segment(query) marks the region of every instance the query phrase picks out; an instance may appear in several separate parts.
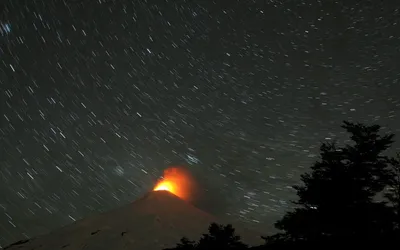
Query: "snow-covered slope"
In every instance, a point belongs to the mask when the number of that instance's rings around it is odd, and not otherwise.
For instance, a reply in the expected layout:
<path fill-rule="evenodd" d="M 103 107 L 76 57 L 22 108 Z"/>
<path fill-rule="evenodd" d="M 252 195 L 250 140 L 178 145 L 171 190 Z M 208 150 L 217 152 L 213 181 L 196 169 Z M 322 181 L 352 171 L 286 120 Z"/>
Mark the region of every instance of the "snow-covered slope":
<path fill-rule="evenodd" d="M 219 220 L 195 207 L 167 191 L 153 191 L 136 201 L 120 208 L 101 214 L 89 217 L 62 228 L 54 231 L 49 234 L 37 237 L 28 241 L 21 241 L 4 248 L 10 250 L 55 250 L 59 249 L 70 250 L 76 250 L 80 249 L 91 250 L 120 250 L 124 249 L 137 250 L 160 250 L 166 247 L 173 247 L 184 236 L 196 241 L 202 233 L 206 233 L 210 223 L 214 222 L 226 224 L 227 222 Z M 251 245 L 258 245 L 262 242 L 258 233 L 247 230 L 243 228 L 238 228 L 233 224 L 238 234 L 241 235 L 244 242 Z"/>

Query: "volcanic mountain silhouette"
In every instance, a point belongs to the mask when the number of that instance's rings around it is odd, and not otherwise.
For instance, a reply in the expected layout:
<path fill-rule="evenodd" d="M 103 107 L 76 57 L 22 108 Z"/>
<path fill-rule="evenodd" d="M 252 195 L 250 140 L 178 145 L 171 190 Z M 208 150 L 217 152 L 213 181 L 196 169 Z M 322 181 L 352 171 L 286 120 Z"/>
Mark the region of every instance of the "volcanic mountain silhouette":
<path fill-rule="evenodd" d="M 160 250 L 167 247 L 174 247 L 183 236 L 187 237 L 192 240 L 198 240 L 202 233 L 207 233 L 207 229 L 211 222 L 216 222 L 222 224 L 227 224 L 227 222 L 222 221 L 203 211 L 195 207 L 171 193 L 167 191 L 152 191 L 133 203 L 124 206 L 108 212 L 96 215 L 77 221 L 72 224 L 33 239 L 20 241 L 5 247 L 8 250 L 55 250 L 59 249 L 72 250 L 84 249 L 87 250 L 120 250 L 124 249 L 141 250 Z M 233 224 L 238 235 L 242 236 L 242 241 L 250 245 L 257 245 L 262 243 L 259 233 L 248 230 L 244 228 L 239 228 Z"/>

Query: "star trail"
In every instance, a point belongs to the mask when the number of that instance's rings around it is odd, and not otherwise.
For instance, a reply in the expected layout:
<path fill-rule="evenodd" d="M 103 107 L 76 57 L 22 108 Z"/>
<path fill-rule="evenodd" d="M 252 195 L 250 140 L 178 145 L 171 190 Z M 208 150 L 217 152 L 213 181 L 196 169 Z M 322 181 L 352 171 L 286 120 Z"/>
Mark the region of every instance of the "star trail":
<path fill-rule="evenodd" d="M 200 184 L 202 194 L 195 205 L 215 215 L 238 218 L 261 231 L 266 229 L 290 207 L 294 193 L 291 187 L 316 158 L 321 140 L 344 139 L 340 125 L 343 120 L 380 124 L 398 134 L 400 126 L 400 70 L 400 3 L 393 1 L 241 0 L 202 1 L 132 0 L 32 1 L 9 0 L 0 2 L 0 109 L 0 247 L 18 240 L 44 233 L 94 213 L 108 210 L 133 201 L 151 189 L 168 166 L 185 166 Z"/>

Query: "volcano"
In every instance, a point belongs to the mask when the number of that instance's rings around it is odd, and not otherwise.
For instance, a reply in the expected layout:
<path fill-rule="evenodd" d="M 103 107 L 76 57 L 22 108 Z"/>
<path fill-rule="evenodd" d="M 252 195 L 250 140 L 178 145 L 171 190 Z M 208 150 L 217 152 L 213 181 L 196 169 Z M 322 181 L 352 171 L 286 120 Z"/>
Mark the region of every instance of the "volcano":
<path fill-rule="evenodd" d="M 42 236 L 28 240 L 19 241 L 4 248 L 8 250 L 54 250 L 58 249 L 73 250 L 83 249 L 88 250 L 120 250 L 124 249 L 141 250 L 159 250 L 176 246 L 180 239 L 184 236 L 192 240 L 198 240 L 202 233 L 207 233 L 208 227 L 212 222 L 223 224 L 229 223 L 221 220 L 197 208 L 168 191 L 161 191 L 153 191 L 148 193 L 137 201 L 114 210 L 86 218 Z M 259 233 L 248 230 L 232 223 L 236 231 L 236 233 L 242 237 L 242 241 L 250 245 L 258 245 L 262 243 Z"/>

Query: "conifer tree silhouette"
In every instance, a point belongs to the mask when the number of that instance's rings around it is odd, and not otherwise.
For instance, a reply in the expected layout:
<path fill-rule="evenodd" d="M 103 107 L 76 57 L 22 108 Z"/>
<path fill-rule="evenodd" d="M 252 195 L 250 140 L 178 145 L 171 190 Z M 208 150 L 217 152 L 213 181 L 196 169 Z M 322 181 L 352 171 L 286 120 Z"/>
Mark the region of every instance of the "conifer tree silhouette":
<path fill-rule="evenodd" d="M 385 186 L 389 183 L 392 177 L 389 167 L 391 159 L 381 154 L 393 144 L 393 134 L 379 136 L 380 126 L 376 125 L 369 126 L 351 123 L 345 121 L 342 126 L 350 135 L 352 143 L 341 147 L 335 143 L 323 143 L 320 148 L 320 158 L 311 168 L 311 172 L 301 175 L 302 185 L 294 187 L 299 198 L 295 205 L 294 211 L 289 212 L 274 225 L 284 232 L 266 238 L 268 244 L 279 243 L 291 244 L 291 242 L 313 244 L 332 242 L 337 244 L 352 242 L 380 241 L 393 229 L 393 223 L 387 215 L 391 213 L 389 207 L 383 202 L 378 201 L 374 198 L 384 190 Z"/>
<path fill-rule="evenodd" d="M 392 172 L 392 178 L 389 184 L 388 191 L 385 196 L 388 198 L 390 205 L 393 210 L 393 218 L 395 230 L 395 233 L 399 239 L 398 243 L 399 241 L 400 243 L 400 153 L 397 153 L 397 154 L 396 158 L 393 158 L 391 162 Z"/>
<path fill-rule="evenodd" d="M 240 236 L 236 235 L 235 230 L 232 225 L 229 224 L 225 226 L 215 223 L 211 223 L 208 229 L 208 234 L 203 234 L 199 241 L 196 243 L 187 239 L 188 238 L 182 238 L 175 248 L 165 249 L 168 250 L 243 250 L 248 248 L 247 245 L 241 242 Z"/>
<path fill-rule="evenodd" d="M 203 235 L 199 241 L 196 249 L 202 250 L 215 249 L 225 249 L 240 250 L 248 247 L 243 243 L 241 241 L 239 236 L 235 234 L 235 229 L 229 224 L 225 226 L 216 224 L 217 223 L 212 223 L 209 227 L 209 233 Z"/>
<path fill-rule="evenodd" d="M 194 250 L 196 246 L 194 241 L 190 241 L 188 238 L 184 237 L 180 240 L 180 241 L 175 248 L 169 249 L 172 250 L 172 249 L 179 250 Z"/>

